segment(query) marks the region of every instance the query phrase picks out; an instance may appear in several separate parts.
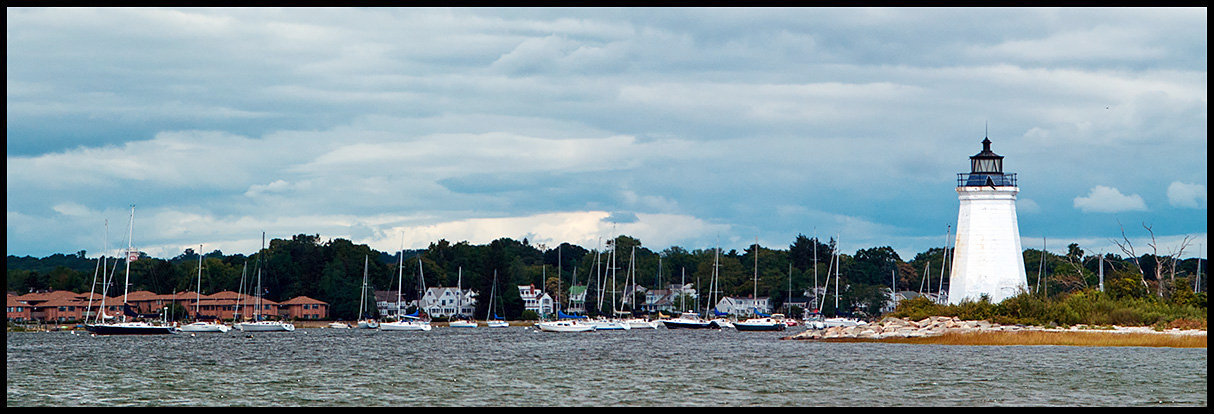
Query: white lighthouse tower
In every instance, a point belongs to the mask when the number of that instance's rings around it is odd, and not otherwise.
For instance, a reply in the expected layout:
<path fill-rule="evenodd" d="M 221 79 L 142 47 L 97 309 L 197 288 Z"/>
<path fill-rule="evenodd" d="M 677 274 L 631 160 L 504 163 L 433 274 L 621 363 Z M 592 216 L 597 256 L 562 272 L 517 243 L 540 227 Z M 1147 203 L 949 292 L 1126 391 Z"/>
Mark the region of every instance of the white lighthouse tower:
<path fill-rule="evenodd" d="M 1002 168 L 1003 157 L 991 151 L 989 138 L 985 138 L 982 152 L 971 157 L 971 173 L 958 173 L 957 191 L 960 203 L 951 280 L 948 295 L 948 304 L 958 304 L 965 300 L 978 301 L 983 294 L 994 304 L 1028 289 L 1019 233 L 1015 203 L 1018 190 L 1015 173 L 1005 174 Z"/>

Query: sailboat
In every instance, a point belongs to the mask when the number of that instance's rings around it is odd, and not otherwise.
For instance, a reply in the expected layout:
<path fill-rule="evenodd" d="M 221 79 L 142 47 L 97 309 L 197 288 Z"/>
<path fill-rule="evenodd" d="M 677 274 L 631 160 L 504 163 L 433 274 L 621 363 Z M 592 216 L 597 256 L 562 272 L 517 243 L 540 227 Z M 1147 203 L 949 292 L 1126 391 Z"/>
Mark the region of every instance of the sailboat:
<path fill-rule="evenodd" d="M 361 329 L 377 329 L 380 323 L 366 316 L 369 309 L 364 312 L 364 307 L 367 302 L 367 291 L 368 287 L 367 283 L 368 275 L 368 268 L 369 256 L 365 256 L 364 265 L 364 276 L 360 296 L 360 300 L 357 327 Z"/>
<path fill-rule="evenodd" d="M 782 331 L 786 328 L 786 324 L 782 321 L 775 318 L 771 315 L 763 314 L 756 306 L 753 310 L 756 317 L 734 323 L 734 327 L 739 331 Z M 752 297 L 757 302 L 757 265 L 759 250 L 758 240 L 756 236 L 755 250 L 754 283 Z"/>
<path fill-rule="evenodd" d="M 456 308 L 458 313 L 457 318 L 449 322 L 449 327 L 458 328 L 474 328 L 478 326 L 478 324 L 474 319 L 466 318 L 462 315 L 463 306 L 462 301 L 464 297 L 464 294 L 462 290 L 462 267 L 460 267 L 458 271 L 457 286 L 457 299 Z"/>
<path fill-rule="evenodd" d="M 420 298 L 419 301 L 419 310 L 409 315 L 402 314 L 401 309 L 402 298 L 400 293 L 403 289 L 403 249 L 402 249 L 398 266 L 398 284 L 400 287 L 398 291 L 397 310 L 398 320 L 380 323 L 378 327 L 379 331 L 430 331 L 432 328 L 428 321 L 421 320 L 418 315 L 420 311 Z M 424 277 L 422 273 L 422 265 L 420 257 L 418 258 L 419 270 L 419 286 L 418 284 L 419 299 L 424 292 Z"/>
<path fill-rule="evenodd" d="M 711 322 L 705 320 L 699 317 L 699 313 L 688 311 L 683 311 L 678 317 L 660 320 L 667 329 L 703 329 L 715 327 Z M 686 294 L 685 268 L 682 277 L 680 295 L 680 300 L 683 301 Z M 682 311 L 687 309 L 684 302 L 680 307 Z"/>
<path fill-rule="evenodd" d="M 598 324 L 582 321 L 586 318 L 583 316 L 573 316 L 565 314 L 560 310 L 559 292 L 556 302 L 556 312 L 558 319 L 551 321 L 542 321 L 534 325 L 544 332 L 587 332 L 599 330 Z M 559 280 L 559 272 L 558 274 L 558 287 L 557 292 L 561 291 Z"/>
<path fill-rule="evenodd" d="M 486 315 L 486 323 L 489 328 L 500 328 L 509 327 L 509 323 L 497 315 L 495 299 L 496 300 L 495 294 L 497 283 L 497 273 L 495 269 L 493 285 L 491 288 L 491 294 L 488 309 Z"/>
<path fill-rule="evenodd" d="M 822 324 L 823 328 L 838 327 L 845 327 L 862 325 L 866 325 L 867 322 L 853 318 L 847 317 L 841 317 L 837 316 L 838 312 L 838 307 L 839 289 L 838 285 L 840 277 L 840 270 L 839 237 L 836 237 L 836 245 L 833 260 L 831 266 L 835 273 L 835 286 L 836 290 L 835 299 L 835 316 L 823 319 Z M 827 279 L 824 284 L 829 288 L 830 271 L 828 269 Z"/>
<path fill-rule="evenodd" d="M 729 314 L 720 312 L 716 309 L 715 300 L 717 300 L 716 294 L 720 293 L 719 288 L 719 272 L 720 266 L 719 262 L 720 248 L 718 239 L 718 245 L 714 254 L 714 265 L 709 288 L 709 300 L 707 304 L 706 312 L 709 316 L 710 327 L 720 329 L 736 329 L 734 321 L 728 318 Z"/>
<path fill-rule="evenodd" d="M 201 315 L 200 310 L 201 274 L 203 260 L 202 245 L 200 245 L 199 252 L 199 260 L 195 308 L 195 322 L 185 325 L 180 328 L 182 332 L 217 332 L 224 333 L 229 331 L 231 327 L 215 321 L 214 317 Z"/>
<path fill-rule="evenodd" d="M 295 330 L 295 325 L 286 322 L 278 321 L 262 320 L 260 315 L 262 294 L 261 279 L 261 258 L 259 255 L 257 270 L 257 284 L 255 298 L 254 312 L 252 321 L 245 321 L 235 324 L 236 328 L 243 332 L 289 332 Z M 262 238 L 262 254 L 264 254 L 265 247 L 264 232 Z"/>
<path fill-rule="evenodd" d="M 610 254 L 611 268 L 612 302 L 612 313 L 610 318 L 601 316 L 587 322 L 597 330 L 629 330 L 632 328 L 620 318 L 622 312 L 616 308 L 615 297 L 616 281 L 615 277 L 617 268 L 616 263 L 616 240 L 611 240 L 612 250 Z M 621 299 L 621 304 L 627 301 L 626 296 Z M 604 284 L 606 282 L 604 277 Z"/>
<path fill-rule="evenodd" d="M 177 327 L 164 324 L 154 324 L 139 320 L 133 321 L 127 321 L 127 317 L 142 318 L 160 316 L 156 314 L 140 314 L 135 312 L 127 302 L 130 284 L 129 279 L 130 262 L 136 259 L 138 255 L 131 247 L 131 238 L 133 234 L 133 223 L 134 205 L 131 209 L 130 222 L 128 233 L 128 244 L 126 258 L 126 280 L 123 298 L 123 313 L 121 322 L 111 323 L 104 322 L 104 316 L 94 324 L 86 324 L 85 327 L 88 332 L 98 335 L 134 335 L 157 334 L 175 334 L 181 332 Z"/>
<path fill-rule="evenodd" d="M 659 322 L 645 318 L 632 316 L 624 319 L 622 322 L 631 329 L 658 329 Z M 633 282 L 633 288 L 631 298 L 635 298 L 637 290 L 635 262 L 635 245 L 633 248 L 632 258 L 630 261 L 630 272 L 629 272 Z M 661 271 L 661 258 L 659 255 L 659 275 Z M 636 305 L 634 302 L 633 306 L 633 310 L 636 311 Z"/>

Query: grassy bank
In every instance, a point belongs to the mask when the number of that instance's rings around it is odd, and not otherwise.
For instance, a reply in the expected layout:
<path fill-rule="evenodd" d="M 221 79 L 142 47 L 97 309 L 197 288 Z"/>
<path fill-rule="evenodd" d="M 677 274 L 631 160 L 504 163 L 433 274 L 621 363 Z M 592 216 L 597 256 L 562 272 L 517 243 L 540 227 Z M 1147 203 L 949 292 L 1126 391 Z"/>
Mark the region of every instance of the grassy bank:
<path fill-rule="evenodd" d="M 963 320 L 985 320 L 1004 325 L 1027 325 L 1049 327 L 1084 325 L 1093 326 L 1150 326 L 1159 329 L 1177 328 L 1184 329 L 1206 329 L 1207 310 L 1204 293 L 1193 295 L 1194 300 L 1165 300 L 1154 297 L 1116 297 L 1094 290 L 1085 290 L 1047 298 L 1026 294 L 1015 296 L 996 304 L 984 299 L 974 302 L 968 301 L 954 305 L 940 305 L 924 298 L 919 298 L 902 301 L 896 310 L 887 316 L 917 320 L 932 316 L 943 316 L 956 317 Z"/>
<path fill-rule="evenodd" d="M 845 342 L 870 342 L 953 345 L 1041 345 L 1105 347 L 1120 346 L 1189 348 L 1206 348 L 1206 335 L 1187 335 L 1164 333 L 1121 333 L 1098 331 L 1019 331 L 1010 332 L 953 333 L 930 337 L 906 338 L 888 338 L 876 340 L 866 339 L 834 339 L 828 341 Z"/>

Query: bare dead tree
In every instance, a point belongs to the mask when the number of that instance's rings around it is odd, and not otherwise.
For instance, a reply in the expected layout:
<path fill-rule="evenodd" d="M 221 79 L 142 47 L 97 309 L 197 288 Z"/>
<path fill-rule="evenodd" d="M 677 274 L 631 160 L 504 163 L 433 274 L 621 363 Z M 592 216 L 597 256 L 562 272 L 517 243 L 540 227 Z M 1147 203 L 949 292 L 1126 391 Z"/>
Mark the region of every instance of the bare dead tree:
<path fill-rule="evenodd" d="M 1140 280 L 1143 286 L 1149 291 L 1149 286 L 1145 280 L 1145 275 L 1140 264 L 1138 255 L 1135 252 L 1133 245 L 1125 234 L 1124 227 L 1118 220 L 1123 242 L 1112 239 L 1110 240 L 1116 245 L 1127 255 L 1132 259 L 1132 263 L 1134 263 L 1136 269 L 1140 276 Z"/>
<path fill-rule="evenodd" d="M 1159 249 L 1158 243 L 1153 232 L 1152 226 L 1148 226 L 1145 222 L 1142 224 L 1149 234 L 1152 241 L 1148 244 L 1152 249 L 1155 260 L 1154 273 L 1156 280 L 1159 285 L 1157 294 L 1161 297 L 1165 296 L 1165 292 L 1174 282 L 1175 268 L 1178 260 L 1184 249 L 1190 243 L 1190 236 L 1186 235 L 1182 242 L 1178 251 L 1169 253 L 1166 260 L 1160 260 Z M 1164 283 L 1162 277 L 1165 272 L 1170 272 L 1172 277 L 1169 283 Z M 1165 270 L 1165 266 L 1170 268 L 1170 270 Z"/>

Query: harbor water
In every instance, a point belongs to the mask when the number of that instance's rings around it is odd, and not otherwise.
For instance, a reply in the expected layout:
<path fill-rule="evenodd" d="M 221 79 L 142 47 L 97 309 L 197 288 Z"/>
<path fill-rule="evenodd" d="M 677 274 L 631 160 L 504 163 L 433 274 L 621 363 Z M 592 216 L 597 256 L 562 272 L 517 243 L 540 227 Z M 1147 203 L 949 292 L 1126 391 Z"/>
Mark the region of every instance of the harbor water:
<path fill-rule="evenodd" d="M 731 330 L 643 330 L 548 334 L 528 327 L 482 328 L 468 329 L 437 327 L 428 332 L 386 332 L 352 329 L 301 329 L 291 332 L 181 334 L 154 336 L 91 336 L 81 332 L 7 333 L 7 406 L 781 406 L 804 407 L 835 406 L 1205 406 L 1207 402 L 1207 349 L 1039 346 L 957 346 L 779 340 L 796 332 L 739 332 Z"/>

